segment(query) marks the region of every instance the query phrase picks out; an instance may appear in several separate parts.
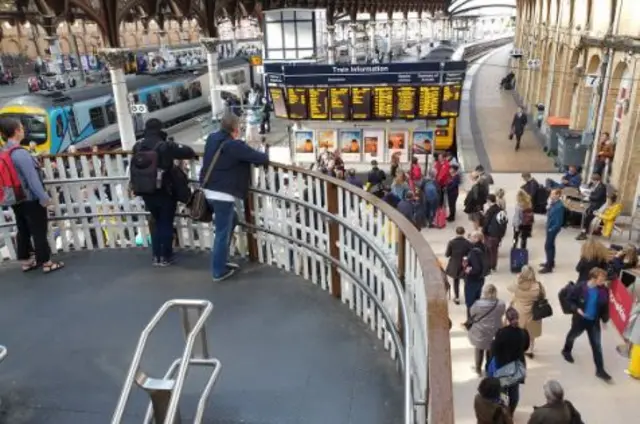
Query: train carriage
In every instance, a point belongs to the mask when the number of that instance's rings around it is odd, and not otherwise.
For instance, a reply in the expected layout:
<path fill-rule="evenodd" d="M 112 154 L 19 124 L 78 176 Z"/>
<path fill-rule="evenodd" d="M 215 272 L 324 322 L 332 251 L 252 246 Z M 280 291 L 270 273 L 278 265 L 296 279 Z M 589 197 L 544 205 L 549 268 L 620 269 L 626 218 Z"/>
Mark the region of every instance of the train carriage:
<path fill-rule="evenodd" d="M 64 152 L 72 145 L 81 150 L 95 146 L 110 146 L 118 144 L 120 138 L 114 99 L 111 83 L 94 86 L 73 89 L 62 92 L 43 92 L 28 94 L 12 99 L 0 109 L 0 116 L 8 116 L 20 119 L 25 129 L 24 144 L 35 143 L 37 152 L 56 154 Z M 134 104 L 145 104 L 148 110 L 145 119 L 158 118 L 168 127 L 201 114 L 210 111 L 209 77 L 206 66 L 190 70 L 182 69 L 126 77 L 127 88 Z M 253 74 L 253 69 L 246 58 L 233 58 L 219 60 L 219 79 L 221 84 L 238 86 L 241 93 L 247 92 L 258 78 Z M 142 135 L 144 120 L 139 116 L 134 116 L 134 127 L 137 135 Z"/>

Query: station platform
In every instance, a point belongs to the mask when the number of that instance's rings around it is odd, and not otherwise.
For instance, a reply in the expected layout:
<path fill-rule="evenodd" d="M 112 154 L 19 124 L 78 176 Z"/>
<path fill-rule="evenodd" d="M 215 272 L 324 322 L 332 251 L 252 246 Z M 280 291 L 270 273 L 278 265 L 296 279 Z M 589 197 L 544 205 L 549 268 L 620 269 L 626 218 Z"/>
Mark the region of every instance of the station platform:
<path fill-rule="evenodd" d="M 640 382 L 624 374 L 629 362 L 615 351 L 615 347 L 622 343 L 622 339 L 611 322 L 602 330 L 602 345 L 606 370 L 613 378 L 612 384 L 608 384 L 595 377 L 595 369 L 586 334 L 577 339 L 573 352 L 576 362 L 572 364 L 566 363 L 560 353 L 572 317 L 562 314 L 557 294 L 566 283 L 577 278 L 575 267 L 578 261 L 582 242 L 574 240 L 579 230 L 572 228 L 564 228 L 557 238 L 557 267 L 554 273 L 538 275 L 538 280 L 544 285 L 549 300 L 553 307 L 554 315 L 543 321 L 542 336 L 535 341 L 535 359 L 527 359 L 528 371 L 526 382 L 520 389 L 521 400 L 515 415 L 515 423 L 526 424 L 534 406 L 542 406 L 545 402 L 542 386 L 549 379 L 557 379 L 564 387 L 565 397 L 573 403 L 582 415 L 583 421 L 592 424 L 629 423 L 637 420 L 637 399 L 640 392 Z M 473 346 L 469 343 L 466 331 L 461 325 L 466 319 L 466 310 L 464 303 L 457 305 L 449 301 L 449 313 L 453 324 L 451 339 L 453 378 L 456 424 L 476 424 L 473 401 L 480 379 L 473 370 L 474 358 Z M 510 225 L 499 251 L 498 271 L 490 275 L 486 282 L 496 285 L 499 298 L 509 304 L 512 298 L 506 287 L 517 282 L 517 275 L 509 272 L 509 253 L 514 232 Z M 466 216 L 459 212 L 456 221 L 447 225 L 446 230 L 426 229 L 421 232 L 438 257 L 446 264 L 445 252 L 447 243 L 455 234 L 455 228 L 460 225 L 469 231 L 473 228 Z M 492 192 L 501 187 L 506 191 L 508 218 L 512 220 L 516 192 L 522 183 L 519 174 L 509 173 L 492 173 L 495 183 L 492 187 Z M 528 240 L 530 262 L 538 271 L 538 265 L 544 261 L 545 216 L 536 215 L 532 238 Z M 560 174 L 547 174 L 533 173 L 538 182 L 548 178 L 558 178 Z M 615 236 L 611 242 L 624 245 L 628 243 L 627 234 Z M 466 192 L 460 195 L 460 209 Z M 609 244 L 608 240 L 602 239 L 602 243 Z"/>
<path fill-rule="evenodd" d="M 509 140 L 511 123 L 517 107 L 512 91 L 504 91 L 499 88 L 500 81 L 508 72 L 508 62 L 512 44 L 501 48 L 497 49 L 471 65 L 465 86 L 467 100 L 462 102 L 460 112 L 461 118 L 458 124 L 458 141 L 460 145 L 466 170 L 470 171 L 478 164 L 483 165 L 485 169 L 495 173 L 548 172 L 557 172 L 552 159 L 545 154 L 542 143 L 531 129 L 527 129 L 523 135 L 520 150 L 515 152 L 515 140 Z"/>
<path fill-rule="evenodd" d="M 141 330 L 164 302 L 173 298 L 208 299 L 215 305 L 207 327 L 213 354 L 223 363 L 220 376 L 213 390 L 205 415 L 205 423 L 248 423 L 291 424 L 295 423 L 386 424 L 401 422 L 402 397 L 401 378 L 393 361 L 376 335 L 344 305 L 319 288 L 301 278 L 269 266 L 246 263 L 240 273 L 228 282 L 217 284 L 211 282 L 209 270 L 210 255 L 202 253 L 183 253 L 174 267 L 153 269 L 149 251 L 141 249 L 64 253 L 57 258 L 65 262 L 67 268 L 48 275 L 35 271 L 24 275 L 16 263 L 0 265 L 2 292 L 0 300 L 1 341 L 10 351 L 0 366 L 0 421 L 8 423 L 55 424 L 109 423 Z M 180 356 L 184 342 L 181 338 L 178 316 L 169 314 L 152 335 L 141 366 L 149 375 L 161 377 L 173 358 Z M 197 368 L 190 371 L 182 398 L 183 418 L 192 417 L 202 377 Z M 149 398 L 134 386 L 125 422 L 141 422 Z"/>

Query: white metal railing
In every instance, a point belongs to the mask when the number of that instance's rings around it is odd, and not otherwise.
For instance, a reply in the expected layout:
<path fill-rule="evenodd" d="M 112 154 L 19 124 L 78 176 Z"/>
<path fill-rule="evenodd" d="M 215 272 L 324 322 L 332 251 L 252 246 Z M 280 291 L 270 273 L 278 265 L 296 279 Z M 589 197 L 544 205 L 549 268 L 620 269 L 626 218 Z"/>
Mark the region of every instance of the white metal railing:
<path fill-rule="evenodd" d="M 238 251 L 254 260 L 284 269 L 302 277 L 338 298 L 382 340 L 391 357 L 397 360 L 404 373 L 406 423 L 437 422 L 443 424 L 453 423 L 449 340 L 444 287 L 437 260 L 424 239 L 411 224 L 389 205 L 353 186 L 318 173 L 284 165 L 274 164 L 255 170 L 249 199 L 244 205 L 247 231 L 238 232 L 236 239 Z M 149 235 L 143 203 L 127 191 L 127 158 L 126 154 L 61 156 L 43 159 L 47 190 L 54 195 L 54 205 L 49 242 L 59 251 L 146 246 Z M 180 208 L 175 222 L 178 244 L 186 249 L 209 249 L 213 237 L 211 226 L 191 221 L 184 217 Z M 4 259 L 15 259 L 14 237 L 15 227 L 11 209 L 0 214 L 0 246 Z M 184 168 L 195 178 L 199 163 L 191 163 Z M 440 390 L 429 390 L 430 384 L 436 381 Z M 436 310 L 429 313 L 428 304 L 436 305 Z M 433 398 L 448 393 L 447 398 Z"/>

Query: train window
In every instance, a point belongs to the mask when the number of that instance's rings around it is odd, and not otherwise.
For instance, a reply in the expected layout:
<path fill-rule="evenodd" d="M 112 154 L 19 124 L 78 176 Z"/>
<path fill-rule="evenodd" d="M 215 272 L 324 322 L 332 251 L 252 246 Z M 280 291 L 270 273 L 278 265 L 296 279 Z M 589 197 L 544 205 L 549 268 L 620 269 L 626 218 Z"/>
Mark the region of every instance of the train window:
<path fill-rule="evenodd" d="M 116 106 L 112 103 L 105 105 L 105 108 L 108 126 L 109 125 L 115 124 L 117 120 L 115 107 Z"/>
<path fill-rule="evenodd" d="M 236 71 L 232 71 L 225 74 L 225 78 L 226 84 L 234 85 L 245 84 L 246 82 L 245 70 L 238 70 Z"/>
<path fill-rule="evenodd" d="M 149 93 L 147 96 L 147 107 L 149 112 L 152 112 L 157 110 L 161 108 L 160 104 L 159 93 Z"/>
<path fill-rule="evenodd" d="M 68 119 L 71 131 L 73 138 L 78 137 L 79 133 L 75 116 L 73 109 L 70 109 L 66 119 Z"/>
<path fill-rule="evenodd" d="M 173 88 L 168 88 L 161 91 L 160 95 L 162 103 L 162 107 L 166 107 L 170 106 L 175 103 Z"/>
<path fill-rule="evenodd" d="M 184 86 L 180 86 L 177 91 L 177 102 L 183 102 L 189 100 L 189 91 L 187 86 L 186 85 Z"/>
<path fill-rule="evenodd" d="M 58 115 L 56 118 L 56 136 L 59 138 L 63 137 L 64 133 L 64 126 L 63 121 L 61 115 Z"/>
<path fill-rule="evenodd" d="M 89 113 L 90 121 L 94 129 L 96 130 L 104 128 L 106 126 L 104 117 L 103 108 L 101 107 L 95 107 L 91 109 L 90 108 Z"/>
<path fill-rule="evenodd" d="M 200 81 L 194 81 L 190 86 L 190 97 L 193 98 L 197 98 L 202 96 L 202 89 Z"/>

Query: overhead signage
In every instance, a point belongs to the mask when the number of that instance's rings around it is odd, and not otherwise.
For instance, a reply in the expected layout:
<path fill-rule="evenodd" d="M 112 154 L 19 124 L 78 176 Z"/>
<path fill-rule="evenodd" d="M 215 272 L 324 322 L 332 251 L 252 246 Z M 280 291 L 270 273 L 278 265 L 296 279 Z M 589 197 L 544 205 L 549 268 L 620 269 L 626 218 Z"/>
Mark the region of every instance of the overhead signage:
<path fill-rule="evenodd" d="M 287 93 L 289 118 L 296 120 L 303 120 L 308 119 L 307 92 L 306 88 L 291 87 L 287 87 Z"/>
<path fill-rule="evenodd" d="M 309 119 L 314 120 L 329 120 L 329 88 L 309 88 L 308 92 L 309 110 Z"/>
<path fill-rule="evenodd" d="M 426 119 L 434 119 L 438 117 L 440 112 L 440 106 L 441 86 L 421 86 L 418 91 L 418 95 L 417 118 Z"/>
<path fill-rule="evenodd" d="M 352 105 L 352 120 L 367 120 L 371 119 L 371 97 L 372 87 L 352 87 L 351 91 L 352 95 L 351 99 Z"/>
<path fill-rule="evenodd" d="M 373 118 L 379 120 L 389 120 L 394 118 L 394 108 L 395 104 L 394 97 L 394 87 L 386 86 L 381 87 L 374 87 L 373 90 L 374 93 L 373 98 L 374 107 L 373 108 Z"/>
<path fill-rule="evenodd" d="M 330 87 L 330 112 L 332 120 L 350 120 L 350 110 L 351 106 L 350 95 L 350 89 L 347 87 Z"/>
<path fill-rule="evenodd" d="M 375 65 L 347 65 L 343 66 L 309 65 L 283 66 L 282 71 L 285 85 L 334 85 L 367 84 L 439 84 L 442 69 L 439 62 L 422 62 L 424 63 Z"/>
<path fill-rule="evenodd" d="M 395 118 L 400 119 L 411 120 L 416 117 L 416 93 L 417 91 L 415 86 L 403 86 L 401 87 L 395 87 L 395 101 L 396 109 Z"/>
<path fill-rule="evenodd" d="M 281 118 L 288 119 L 288 115 L 287 110 L 284 92 L 283 88 L 275 87 L 269 87 L 269 93 L 272 100 L 274 111 L 275 117 Z"/>
<path fill-rule="evenodd" d="M 440 110 L 440 116 L 445 117 L 443 118 L 457 117 L 459 113 L 460 101 L 462 86 L 459 84 L 450 84 L 442 87 L 442 94 Z"/>

